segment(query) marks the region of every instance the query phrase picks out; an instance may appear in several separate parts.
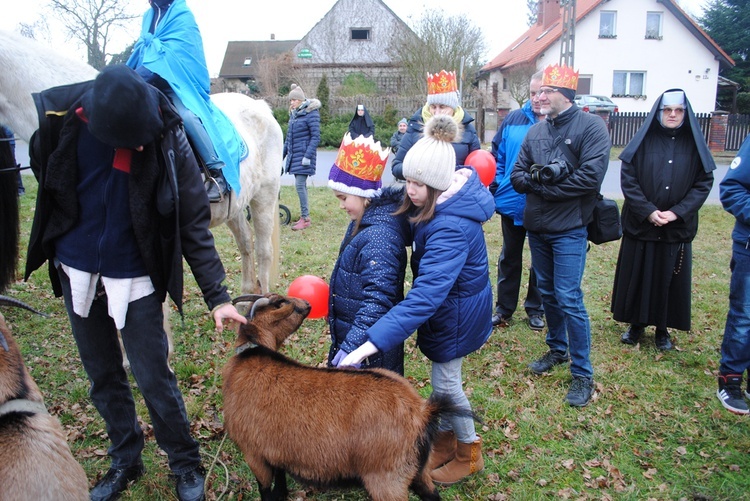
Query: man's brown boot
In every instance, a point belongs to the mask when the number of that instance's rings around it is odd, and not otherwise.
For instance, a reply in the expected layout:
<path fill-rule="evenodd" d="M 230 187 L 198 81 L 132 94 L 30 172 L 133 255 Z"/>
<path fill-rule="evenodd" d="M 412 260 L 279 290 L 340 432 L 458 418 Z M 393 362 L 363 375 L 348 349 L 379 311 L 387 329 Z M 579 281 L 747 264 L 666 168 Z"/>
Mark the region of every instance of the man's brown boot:
<path fill-rule="evenodd" d="M 431 454 L 427 466 L 427 471 L 431 471 L 454 459 L 456 453 L 457 441 L 453 430 L 438 432 L 437 436 L 432 445 Z"/>
<path fill-rule="evenodd" d="M 481 450 L 481 437 L 474 442 L 469 444 L 458 442 L 456 452 L 455 458 L 441 467 L 433 471 L 431 475 L 435 483 L 441 485 L 451 485 L 470 475 L 483 470 L 484 466 L 484 462 Z"/>

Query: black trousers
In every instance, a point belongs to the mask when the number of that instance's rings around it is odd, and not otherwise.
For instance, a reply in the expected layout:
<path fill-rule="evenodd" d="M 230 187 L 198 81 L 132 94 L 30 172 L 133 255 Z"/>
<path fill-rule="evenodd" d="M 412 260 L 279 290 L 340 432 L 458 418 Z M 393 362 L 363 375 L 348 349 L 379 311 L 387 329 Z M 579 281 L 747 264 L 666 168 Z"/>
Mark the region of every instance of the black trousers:
<path fill-rule="evenodd" d="M 495 313 L 506 316 L 511 316 L 517 308 L 523 267 L 523 249 L 526 238 L 526 229 L 522 226 L 515 226 L 512 218 L 501 214 L 501 224 L 503 239 L 503 244 L 497 267 L 497 295 L 495 309 Z M 530 271 L 527 295 L 524 303 L 524 307 L 528 315 L 543 315 L 542 300 L 537 284 L 536 275 L 532 266 Z"/>

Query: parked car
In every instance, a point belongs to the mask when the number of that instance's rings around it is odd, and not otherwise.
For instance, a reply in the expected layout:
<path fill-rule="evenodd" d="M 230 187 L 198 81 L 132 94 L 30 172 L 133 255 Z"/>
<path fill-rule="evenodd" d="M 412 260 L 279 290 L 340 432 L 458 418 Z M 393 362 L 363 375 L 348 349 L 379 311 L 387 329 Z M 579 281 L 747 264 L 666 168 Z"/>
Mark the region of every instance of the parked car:
<path fill-rule="evenodd" d="M 574 99 L 575 102 L 583 111 L 591 113 L 596 113 L 600 111 L 608 111 L 611 113 L 616 113 L 619 111 L 618 107 L 609 97 L 598 95 L 576 95 Z"/>

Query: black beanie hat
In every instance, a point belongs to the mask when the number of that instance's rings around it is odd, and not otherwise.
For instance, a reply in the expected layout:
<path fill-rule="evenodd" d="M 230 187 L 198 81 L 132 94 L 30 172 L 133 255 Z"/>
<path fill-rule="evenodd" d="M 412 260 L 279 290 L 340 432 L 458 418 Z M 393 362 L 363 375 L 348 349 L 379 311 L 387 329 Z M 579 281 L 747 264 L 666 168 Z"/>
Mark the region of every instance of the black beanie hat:
<path fill-rule="evenodd" d="M 97 76 L 92 87 L 82 98 L 82 103 L 90 131 L 95 137 L 104 143 L 117 148 L 134 148 L 152 143 L 164 127 L 159 106 L 159 91 L 145 82 L 134 70 L 122 64 L 105 67 Z"/>

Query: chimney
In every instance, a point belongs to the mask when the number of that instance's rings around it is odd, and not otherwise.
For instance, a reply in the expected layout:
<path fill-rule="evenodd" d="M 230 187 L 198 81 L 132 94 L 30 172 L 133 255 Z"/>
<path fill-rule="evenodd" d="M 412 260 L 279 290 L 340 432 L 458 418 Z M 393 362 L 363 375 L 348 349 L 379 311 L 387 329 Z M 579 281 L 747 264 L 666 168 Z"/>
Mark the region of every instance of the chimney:
<path fill-rule="evenodd" d="M 271 41 L 275 40 L 275 35 L 276 34 L 272 33 L 270 35 L 270 40 L 273 40 Z"/>
<path fill-rule="evenodd" d="M 540 25 L 547 29 L 561 18 L 561 9 L 559 0 L 539 0 L 537 14 L 537 25 Z"/>

